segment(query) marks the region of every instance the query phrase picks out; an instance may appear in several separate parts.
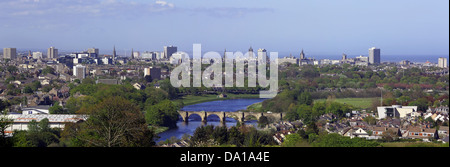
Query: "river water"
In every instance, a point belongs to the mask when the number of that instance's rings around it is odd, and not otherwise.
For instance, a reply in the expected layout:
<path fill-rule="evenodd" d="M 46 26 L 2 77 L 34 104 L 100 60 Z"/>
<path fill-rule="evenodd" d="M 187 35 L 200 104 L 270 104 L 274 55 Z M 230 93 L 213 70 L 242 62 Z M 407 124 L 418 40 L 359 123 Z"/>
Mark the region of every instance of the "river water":
<path fill-rule="evenodd" d="M 253 99 L 234 99 L 213 101 L 196 104 L 183 107 L 181 110 L 186 111 L 217 111 L 234 112 L 246 109 L 249 105 L 260 102 L 264 101 L 266 99 L 257 98 Z M 208 116 L 206 124 L 202 122 L 200 116 L 196 115 L 191 115 L 189 118 L 187 123 L 183 122 L 180 115 L 180 119 L 177 123 L 177 128 L 170 129 L 157 135 L 160 137 L 156 142 L 157 143 L 161 141 L 165 141 L 173 136 L 180 139 L 184 134 L 192 135 L 197 127 L 205 125 L 224 126 L 220 121 L 219 117 L 215 115 Z M 235 119 L 230 118 L 226 118 L 226 126 L 235 126 L 237 122 Z M 256 119 L 251 121 L 246 121 L 245 124 L 250 125 L 256 126 L 257 124 Z"/>

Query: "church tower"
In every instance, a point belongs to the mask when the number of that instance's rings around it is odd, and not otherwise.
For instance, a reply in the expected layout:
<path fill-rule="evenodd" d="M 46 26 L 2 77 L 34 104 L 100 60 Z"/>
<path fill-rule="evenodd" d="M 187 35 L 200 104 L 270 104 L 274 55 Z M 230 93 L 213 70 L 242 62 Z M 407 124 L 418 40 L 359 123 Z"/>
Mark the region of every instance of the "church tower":
<path fill-rule="evenodd" d="M 115 63 L 116 55 L 115 44 L 113 50 L 112 61 L 114 65 Z"/>
<path fill-rule="evenodd" d="M 303 50 L 303 48 L 300 54 L 300 59 L 305 59 L 306 58 L 304 53 Z"/>
<path fill-rule="evenodd" d="M 250 58 L 254 58 L 253 50 L 251 46 L 250 47 L 248 51 L 249 57 Z"/>

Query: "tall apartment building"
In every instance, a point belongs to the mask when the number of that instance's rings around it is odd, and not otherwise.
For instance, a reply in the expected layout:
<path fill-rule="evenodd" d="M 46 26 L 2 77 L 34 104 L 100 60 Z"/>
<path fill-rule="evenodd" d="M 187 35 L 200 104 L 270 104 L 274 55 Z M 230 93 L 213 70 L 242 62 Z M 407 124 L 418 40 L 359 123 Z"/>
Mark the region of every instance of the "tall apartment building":
<path fill-rule="evenodd" d="M 78 64 L 79 65 L 74 66 L 73 69 L 73 76 L 77 76 L 75 77 L 81 80 L 85 78 L 86 74 L 86 67 Z"/>
<path fill-rule="evenodd" d="M 58 49 L 54 48 L 55 47 L 50 47 L 49 49 L 48 47 L 47 58 L 54 59 L 58 58 Z"/>
<path fill-rule="evenodd" d="M 155 79 L 160 80 L 161 78 L 161 68 L 153 67 L 149 67 L 151 68 L 144 68 L 144 77 L 148 75 L 149 75 L 153 78 L 151 79 Z"/>
<path fill-rule="evenodd" d="M 42 57 L 43 53 L 41 52 L 33 52 L 32 55 L 33 59 L 42 59 Z"/>
<path fill-rule="evenodd" d="M 257 61 L 260 63 L 265 64 L 268 62 L 270 62 L 269 58 L 267 54 L 267 50 L 263 48 L 259 48 L 261 49 L 258 49 L 258 54 L 257 52 L 258 56 L 258 60 L 260 56 L 261 57 L 261 61 Z M 265 59 L 263 62 L 264 57 Z"/>
<path fill-rule="evenodd" d="M 443 57 L 439 57 L 441 58 L 438 58 L 438 67 L 443 68 L 448 68 L 448 59 Z"/>
<path fill-rule="evenodd" d="M 369 49 L 369 63 L 372 64 L 380 64 L 380 49 L 375 47 L 373 47 Z"/>
<path fill-rule="evenodd" d="M 4 48 L 3 51 L 3 58 L 6 59 L 16 59 L 17 57 L 17 55 L 16 48 Z"/>
<path fill-rule="evenodd" d="M 97 48 L 88 48 L 87 52 L 89 55 L 89 57 L 96 58 L 99 56 L 99 49 Z"/>
<path fill-rule="evenodd" d="M 175 46 L 164 46 L 164 57 L 165 59 L 169 59 L 172 55 L 172 54 L 177 52 L 177 47 Z"/>
<path fill-rule="evenodd" d="M 140 55 L 141 60 L 142 59 L 150 59 L 155 60 L 159 59 L 159 52 L 150 52 L 146 51 L 144 52 Z"/>

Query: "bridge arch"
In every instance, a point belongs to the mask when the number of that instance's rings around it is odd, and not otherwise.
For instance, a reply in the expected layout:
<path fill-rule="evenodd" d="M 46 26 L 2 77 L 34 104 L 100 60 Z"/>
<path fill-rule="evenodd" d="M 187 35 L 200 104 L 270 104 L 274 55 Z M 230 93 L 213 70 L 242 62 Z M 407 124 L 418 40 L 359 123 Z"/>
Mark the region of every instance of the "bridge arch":
<path fill-rule="evenodd" d="M 198 119 L 202 120 L 202 116 L 196 113 L 192 113 L 194 114 L 189 114 L 187 118 L 189 121 L 189 119 L 191 120 L 195 119 L 193 120 L 198 120 Z M 183 120 L 184 122 L 184 119 Z"/>
<path fill-rule="evenodd" d="M 248 121 L 251 120 L 259 120 L 259 117 L 258 117 L 254 115 L 245 115 L 244 120 Z"/>
<path fill-rule="evenodd" d="M 220 113 L 219 115 L 215 113 L 208 113 L 206 119 L 207 121 L 209 117 L 210 119 L 215 117 L 219 119 L 221 123 L 223 120 L 222 121 L 223 117 L 220 116 Z"/>

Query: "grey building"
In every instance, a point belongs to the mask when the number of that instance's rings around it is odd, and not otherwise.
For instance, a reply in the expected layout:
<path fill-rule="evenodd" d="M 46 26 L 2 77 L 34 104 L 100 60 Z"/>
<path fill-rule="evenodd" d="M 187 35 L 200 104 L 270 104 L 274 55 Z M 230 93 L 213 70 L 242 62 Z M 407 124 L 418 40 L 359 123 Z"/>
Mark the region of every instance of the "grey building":
<path fill-rule="evenodd" d="M 145 59 L 149 59 L 156 60 L 157 58 L 157 54 L 159 53 L 155 52 L 151 52 L 145 51 L 147 52 L 143 52 L 140 57 L 140 58 Z"/>
<path fill-rule="evenodd" d="M 50 47 L 49 49 L 48 47 L 47 58 L 49 58 L 53 59 L 58 58 L 58 49 L 54 48 L 55 47 Z"/>
<path fill-rule="evenodd" d="M 177 47 L 175 46 L 164 46 L 164 57 L 165 59 L 169 59 L 172 55 L 172 54 L 177 52 Z"/>
<path fill-rule="evenodd" d="M 77 77 L 76 78 L 80 79 L 81 80 L 85 78 L 86 74 L 86 67 L 81 65 L 77 65 L 73 67 L 73 75 Z"/>
<path fill-rule="evenodd" d="M 148 68 L 144 68 L 144 77 L 148 75 L 149 75 L 153 78 L 151 79 L 155 79 L 160 80 L 161 78 L 161 68 L 155 67 L 152 67 Z"/>
<path fill-rule="evenodd" d="M 303 48 L 300 54 L 300 60 L 306 59 L 306 57 L 303 51 Z"/>
<path fill-rule="evenodd" d="M 150 67 L 150 74 L 154 80 L 155 79 L 160 80 L 161 78 L 161 68 L 154 67 Z"/>
<path fill-rule="evenodd" d="M 17 55 L 16 48 L 4 48 L 3 51 L 3 58 L 6 59 L 16 59 L 17 57 Z"/>
<path fill-rule="evenodd" d="M 438 67 L 443 68 L 448 68 L 448 63 L 447 58 L 441 57 L 439 58 L 438 59 Z"/>
<path fill-rule="evenodd" d="M 98 84 L 99 83 L 114 85 L 122 84 L 121 83 L 118 79 L 117 79 L 99 79 L 95 82 Z"/>
<path fill-rule="evenodd" d="M 87 52 L 89 55 L 89 57 L 96 58 L 99 56 L 99 49 L 97 48 L 88 48 Z"/>
<path fill-rule="evenodd" d="M 372 64 L 380 64 L 380 49 L 375 47 L 373 47 L 369 49 L 369 63 Z"/>

